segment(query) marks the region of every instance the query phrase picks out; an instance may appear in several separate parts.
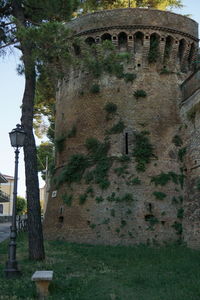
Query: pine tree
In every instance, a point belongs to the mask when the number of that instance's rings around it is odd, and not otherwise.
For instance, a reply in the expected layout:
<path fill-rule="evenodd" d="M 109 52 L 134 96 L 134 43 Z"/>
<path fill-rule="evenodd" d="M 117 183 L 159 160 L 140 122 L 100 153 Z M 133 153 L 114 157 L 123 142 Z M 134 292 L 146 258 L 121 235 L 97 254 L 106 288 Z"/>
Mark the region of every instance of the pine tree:
<path fill-rule="evenodd" d="M 26 138 L 24 148 L 25 171 L 26 177 L 27 201 L 28 222 L 29 244 L 29 258 L 35 260 L 41 260 L 45 257 L 41 219 L 41 214 L 39 198 L 39 188 L 37 168 L 37 154 L 33 130 L 34 98 L 35 100 L 36 79 L 46 60 L 56 60 L 55 52 L 52 54 L 48 54 L 54 50 L 54 39 L 53 35 L 59 28 L 63 24 L 57 23 L 68 20 L 77 4 L 77 0 L 0 0 L 0 49 L 1 53 L 6 52 L 9 46 L 14 45 L 20 50 L 22 54 L 23 70 L 25 78 L 25 87 L 22 102 L 22 111 L 21 122 L 26 132 Z"/>

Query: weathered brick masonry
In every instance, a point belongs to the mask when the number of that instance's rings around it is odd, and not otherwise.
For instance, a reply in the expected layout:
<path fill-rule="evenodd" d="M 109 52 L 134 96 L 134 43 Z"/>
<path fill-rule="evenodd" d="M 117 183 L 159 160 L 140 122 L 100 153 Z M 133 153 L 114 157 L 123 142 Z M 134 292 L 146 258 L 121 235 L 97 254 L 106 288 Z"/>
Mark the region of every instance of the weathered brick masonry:
<path fill-rule="evenodd" d="M 133 9 L 129 8 L 96 12 L 76 19 L 69 24 L 75 36 L 83 38 L 90 45 L 100 43 L 105 40 L 110 40 L 121 54 L 129 52 L 130 56 L 129 62 L 124 64 L 124 74 L 134 74 L 135 80 L 125 80 L 104 72 L 99 78 L 95 78 L 86 70 L 72 68 L 66 72 L 66 76 L 60 83 L 56 107 L 56 137 L 58 141 L 63 136 L 62 147 L 56 156 L 56 172 L 54 177 L 60 180 L 67 165 L 68 178 L 59 185 L 51 184 L 54 197 L 50 194 L 44 225 L 45 234 L 47 238 L 80 242 L 114 244 L 163 243 L 184 239 L 190 246 L 197 245 L 200 232 L 195 228 L 199 223 L 197 213 L 195 221 L 191 221 L 191 202 L 194 206 L 193 213 L 198 208 L 198 186 L 195 191 L 195 199 L 190 197 L 191 185 L 196 186 L 199 178 L 198 167 L 191 171 L 194 161 L 198 161 L 198 151 L 199 147 L 197 130 L 198 125 L 188 116 L 190 97 L 195 88 L 190 89 L 186 102 L 182 102 L 184 98 L 180 86 L 193 72 L 198 46 L 198 28 L 197 23 L 186 17 L 169 12 L 147 9 Z M 80 176 L 72 181 L 72 168 L 69 174 L 69 163 L 75 153 L 83 160 L 75 161 L 78 166 L 73 165 L 73 171 Z M 159 55 L 154 62 L 149 59 L 155 41 Z M 105 108 L 108 103 L 116 104 L 116 111 L 110 115 Z M 148 148 L 151 155 L 141 160 L 141 154 L 148 155 L 144 150 Z M 191 77 L 185 84 L 197 87 Z M 93 141 L 93 148 L 87 149 L 86 144 Z M 189 237 L 195 229 L 195 238 Z M 98 91 L 90 92 L 95 85 Z M 194 103 L 199 101 L 198 95 Z M 103 148 L 105 151 L 98 155 Z"/>

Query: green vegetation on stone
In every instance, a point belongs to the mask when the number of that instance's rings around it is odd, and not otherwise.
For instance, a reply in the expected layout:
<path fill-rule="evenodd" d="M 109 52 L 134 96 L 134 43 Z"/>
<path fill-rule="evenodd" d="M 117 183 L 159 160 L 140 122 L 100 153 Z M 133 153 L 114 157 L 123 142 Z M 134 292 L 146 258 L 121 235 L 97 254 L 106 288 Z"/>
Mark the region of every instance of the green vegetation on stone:
<path fill-rule="evenodd" d="M 154 194 L 152 195 L 154 195 L 156 199 L 160 200 L 164 200 L 162 199 L 166 198 L 167 195 L 165 193 L 158 191 L 160 192 L 156 191 L 152 193 Z"/>
<path fill-rule="evenodd" d="M 66 194 L 62 195 L 63 202 L 68 206 L 70 207 L 72 203 L 73 195 L 72 194 L 68 195 L 69 194 Z"/>
<path fill-rule="evenodd" d="M 180 136 L 176 135 L 175 135 L 172 140 L 172 141 L 175 145 L 177 147 L 181 147 L 183 143 L 183 142 Z"/>
<path fill-rule="evenodd" d="M 125 125 L 123 121 L 121 119 L 119 122 L 114 125 L 113 126 L 111 129 L 107 130 L 107 133 L 110 134 L 117 134 L 122 133 L 125 127 Z"/>
<path fill-rule="evenodd" d="M 147 135 L 150 134 L 146 131 L 143 131 L 139 133 L 135 133 L 135 142 L 133 151 L 133 155 L 135 158 L 136 164 L 137 162 L 136 169 L 137 171 L 144 172 L 146 169 L 146 165 L 151 162 L 151 158 L 155 158 L 155 156 L 153 152 L 153 147 L 151 144 Z"/>
<path fill-rule="evenodd" d="M 99 84 L 93 84 L 91 87 L 90 92 L 94 94 L 98 94 L 100 92 L 100 88 Z"/>
<path fill-rule="evenodd" d="M 61 136 L 55 139 L 55 145 L 56 151 L 60 152 L 59 153 L 63 151 L 64 147 L 65 139 L 66 141 L 66 136 L 62 135 Z"/>
<path fill-rule="evenodd" d="M 134 95 L 136 99 L 141 98 L 145 98 L 147 95 L 147 93 L 143 90 L 136 90 L 134 93 Z"/>

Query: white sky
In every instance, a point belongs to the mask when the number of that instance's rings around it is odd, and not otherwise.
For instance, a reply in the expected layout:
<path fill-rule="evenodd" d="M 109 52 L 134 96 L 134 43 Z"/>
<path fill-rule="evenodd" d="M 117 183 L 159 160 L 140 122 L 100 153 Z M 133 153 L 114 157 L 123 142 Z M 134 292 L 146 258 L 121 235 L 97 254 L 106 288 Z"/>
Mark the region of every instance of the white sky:
<path fill-rule="evenodd" d="M 18 76 L 16 71 L 16 67 L 18 63 L 18 57 L 11 54 L 5 58 L 0 58 L 0 102 L 1 106 L 0 113 L 0 172 L 7 175 L 13 176 L 14 172 L 14 149 L 10 145 L 8 133 L 15 127 L 17 123 L 20 123 L 21 112 L 20 107 L 21 105 L 24 87 L 24 80 L 22 76 Z M 184 8 L 180 10 L 173 10 L 174 12 L 184 14 L 190 14 L 192 19 L 200 23 L 200 0 L 183 0 Z M 23 150 L 21 150 L 19 160 L 19 172 L 18 191 L 18 195 L 25 196 L 25 182 L 24 169 Z M 44 182 L 40 180 L 40 186 L 44 186 Z"/>

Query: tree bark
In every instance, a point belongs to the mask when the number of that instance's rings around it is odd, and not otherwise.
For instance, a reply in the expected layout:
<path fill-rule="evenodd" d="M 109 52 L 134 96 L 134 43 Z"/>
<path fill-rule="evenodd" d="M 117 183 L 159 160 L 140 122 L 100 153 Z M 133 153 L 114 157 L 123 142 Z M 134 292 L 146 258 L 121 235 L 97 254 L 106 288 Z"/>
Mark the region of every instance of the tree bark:
<path fill-rule="evenodd" d="M 45 256 L 43 241 L 43 235 L 41 219 L 41 211 L 39 197 L 39 187 L 37 167 L 37 154 L 34 136 L 33 133 L 33 113 L 34 107 L 35 87 L 36 81 L 35 66 L 32 57 L 31 45 L 22 39 L 20 42 L 21 49 L 23 56 L 22 58 L 24 63 L 25 71 L 25 87 L 22 104 L 22 113 L 21 122 L 26 134 L 24 149 L 24 154 L 25 166 L 27 201 L 28 223 L 29 254 L 29 259 L 36 260 L 43 260 Z M 21 6 L 20 1 L 14 0 L 13 3 L 13 14 L 17 20 L 16 23 L 18 30 L 21 26 L 26 28 L 26 25 L 22 7 Z"/>

